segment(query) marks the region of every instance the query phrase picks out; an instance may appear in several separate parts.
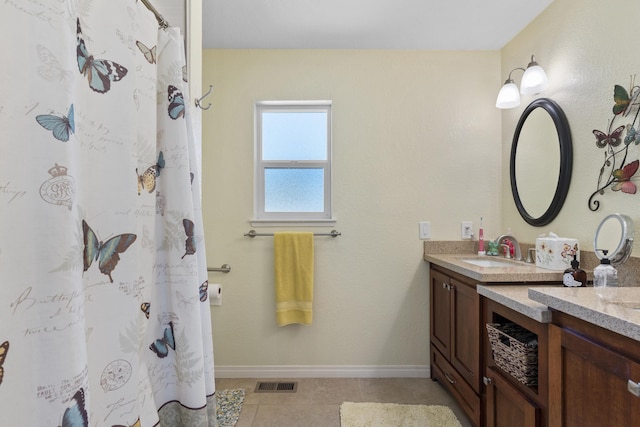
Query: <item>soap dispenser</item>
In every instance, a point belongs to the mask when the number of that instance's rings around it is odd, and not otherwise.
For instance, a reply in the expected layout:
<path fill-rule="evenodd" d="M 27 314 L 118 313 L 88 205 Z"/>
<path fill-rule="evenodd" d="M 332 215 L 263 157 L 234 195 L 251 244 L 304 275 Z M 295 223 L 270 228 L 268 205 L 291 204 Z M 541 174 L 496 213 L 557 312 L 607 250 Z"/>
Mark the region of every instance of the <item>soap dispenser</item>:
<path fill-rule="evenodd" d="M 574 259 L 571 262 L 571 268 L 565 269 L 563 276 L 563 285 L 566 287 L 585 287 L 587 282 L 587 276 L 585 271 L 579 268 L 579 261 L 577 261 L 577 256 L 575 253 L 573 256 Z"/>
<path fill-rule="evenodd" d="M 608 252 L 607 250 L 602 250 L 603 256 L 599 265 L 593 270 L 594 282 L 594 287 L 597 294 L 604 300 L 611 300 L 617 292 L 618 283 L 617 270 L 611 264 L 610 260 L 606 257 Z"/>

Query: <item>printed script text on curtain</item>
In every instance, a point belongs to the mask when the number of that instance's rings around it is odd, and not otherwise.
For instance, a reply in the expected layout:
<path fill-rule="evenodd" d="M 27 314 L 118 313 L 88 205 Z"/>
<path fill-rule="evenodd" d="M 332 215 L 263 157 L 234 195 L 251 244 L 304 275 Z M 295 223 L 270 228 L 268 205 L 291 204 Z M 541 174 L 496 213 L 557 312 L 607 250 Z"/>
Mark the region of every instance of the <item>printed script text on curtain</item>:
<path fill-rule="evenodd" d="M 189 116 L 188 88 L 185 80 L 183 42 L 177 29 L 159 30 L 152 14 L 135 0 L 71 0 L 58 2 L 4 1 L 0 6 L 3 51 L 9 60 L 0 65 L 5 82 L 0 89 L 0 303 L 0 403 L 3 410 L 3 425 L 90 426 L 139 425 L 187 426 L 215 425 L 215 409 L 211 329 L 197 172 Z"/>

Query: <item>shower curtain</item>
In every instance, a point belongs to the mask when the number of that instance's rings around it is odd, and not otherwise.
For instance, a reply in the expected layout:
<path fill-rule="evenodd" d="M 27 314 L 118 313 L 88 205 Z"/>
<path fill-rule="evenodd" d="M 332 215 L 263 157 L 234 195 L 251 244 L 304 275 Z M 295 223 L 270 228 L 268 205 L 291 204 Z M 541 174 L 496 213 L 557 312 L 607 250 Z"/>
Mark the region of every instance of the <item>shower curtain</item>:
<path fill-rule="evenodd" d="M 159 29 L 154 15 L 136 0 L 8 0 L 0 3 L 1 45 L 0 124 L 0 390 L 1 426 L 216 426 L 213 352 L 201 210 L 186 77 L 183 40 L 177 28 Z"/>

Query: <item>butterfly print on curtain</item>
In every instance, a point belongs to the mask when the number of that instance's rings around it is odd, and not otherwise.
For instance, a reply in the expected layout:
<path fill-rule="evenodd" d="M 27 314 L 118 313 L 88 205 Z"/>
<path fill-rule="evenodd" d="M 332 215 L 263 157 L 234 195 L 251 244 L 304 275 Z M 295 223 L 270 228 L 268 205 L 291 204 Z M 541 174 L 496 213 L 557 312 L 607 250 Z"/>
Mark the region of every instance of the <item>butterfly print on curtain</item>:
<path fill-rule="evenodd" d="M 0 383 L 1 385 L 4 377 L 4 364 L 9 348 L 9 341 L 4 341 L 0 346 Z"/>
<path fill-rule="evenodd" d="M 74 111 L 74 107 L 72 103 L 68 111 L 68 115 L 60 117 L 55 115 L 40 115 L 36 116 L 36 121 L 43 127 L 48 130 L 52 131 L 53 136 L 60 141 L 67 142 L 72 134 L 75 132 Z"/>
<path fill-rule="evenodd" d="M 196 251 L 194 233 L 194 224 L 191 220 L 187 219 L 183 219 L 183 224 L 185 231 L 187 237 L 185 243 L 185 254 L 180 258 L 184 258 L 187 255 L 193 255 Z"/>
<path fill-rule="evenodd" d="M 136 167 L 136 171 L 138 186 L 138 194 L 139 196 L 144 188 L 150 193 L 154 191 L 156 187 L 156 179 L 160 174 L 161 169 L 165 168 L 165 162 L 162 151 L 160 151 L 157 163 L 153 165 L 146 169 L 144 173 L 141 175 L 138 174 L 138 170 Z"/>
<path fill-rule="evenodd" d="M 98 260 L 98 267 L 101 272 L 109 277 L 111 283 L 114 283 L 111 274 L 120 259 L 119 254 L 125 252 L 138 237 L 134 234 L 120 234 L 109 239 L 105 242 L 100 241 L 84 219 L 82 223 L 84 239 L 84 250 L 83 255 L 84 271 L 88 270 L 94 260 Z"/>
<path fill-rule="evenodd" d="M 155 64 L 156 62 L 156 56 L 157 46 L 153 46 L 152 48 L 148 48 L 145 44 L 140 41 L 136 41 L 136 44 L 139 49 L 143 54 L 146 60 L 151 64 Z"/>
<path fill-rule="evenodd" d="M 154 341 L 149 348 L 160 358 L 165 358 L 168 354 L 169 348 L 175 350 L 175 344 L 173 327 L 173 323 L 169 321 L 168 327 L 164 331 L 163 337 Z"/>
<path fill-rule="evenodd" d="M 105 93 L 109 91 L 111 87 L 111 82 L 120 81 L 128 72 L 127 68 L 113 61 L 104 59 L 94 59 L 93 55 L 90 55 L 83 40 L 79 17 L 77 20 L 77 46 L 76 50 L 78 67 L 81 74 L 87 77 L 90 88 L 96 92 L 101 93 Z"/>
<path fill-rule="evenodd" d="M 88 427 L 88 415 L 86 411 L 84 389 L 80 388 L 70 400 L 70 405 L 64 412 L 61 427 Z"/>
<path fill-rule="evenodd" d="M 185 111 L 185 105 L 183 93 L 178 90 L 178 88 L 172 85 L 168 85 L 168 98 L 169 104 L 168 109 L 168 113 L 171 118 L 175 120 L 181 117 L 185 118 L 184 117 Z"/>

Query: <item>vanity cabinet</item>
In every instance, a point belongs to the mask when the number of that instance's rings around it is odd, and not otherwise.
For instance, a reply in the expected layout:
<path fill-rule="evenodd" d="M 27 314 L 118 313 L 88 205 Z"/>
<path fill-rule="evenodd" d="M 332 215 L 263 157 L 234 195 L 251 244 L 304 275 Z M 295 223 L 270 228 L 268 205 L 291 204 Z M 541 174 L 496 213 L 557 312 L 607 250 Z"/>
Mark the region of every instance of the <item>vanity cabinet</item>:
<path fill-rule="evenodd" d="M 626 427 L 640 424 L 640 342 L 628 338 L 560 312 L 554 312 L 549 332 L 550 393 L 549 398 L 552 403 L 549 413 L 551 426 L 579 427 Z"/>
<path fill-rule="evenodd" d="M 481 426 L 481 356 L 480 345 L 482 324 L 481 319 L 480 298 L 476 291 L 476 284 L 470 279 L 433 264 L 430 271 L 430 347 L 431 377 L 441 383 L 456 399 L 475 426 Z"/>
<path fill-rule="evenodd" d="M 488 427 L 516 426 L 533 427 L 542 427 L 550 425 L 548 421 L 548 324 L 537 321 L 487 298 L 482 297 L 483 314 L 483 326 L 487 323 L 513 323 L 529 331 L 537 336 L 538 345 L 537 384 L 533 386 L 526 386 L 496 365 L 493 358 L 493 354 L 486 328 L 483 332 L 484 342 L 484 375 L 483 382 L 485 386 L 484 425 Z"/>

